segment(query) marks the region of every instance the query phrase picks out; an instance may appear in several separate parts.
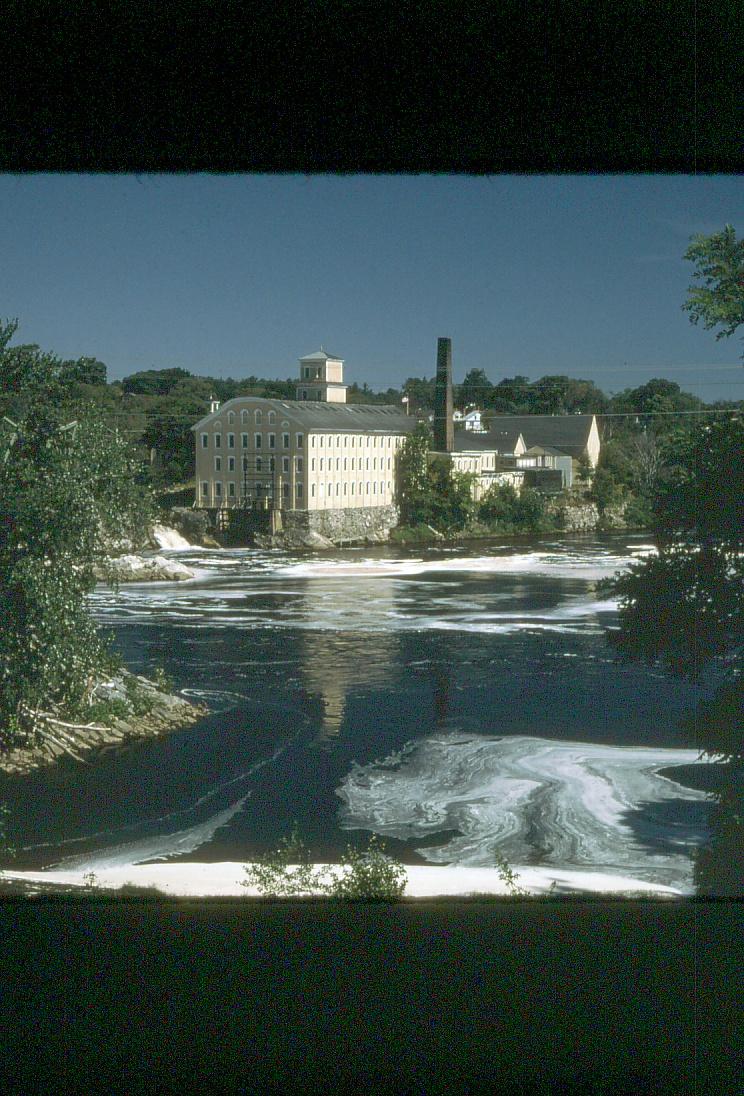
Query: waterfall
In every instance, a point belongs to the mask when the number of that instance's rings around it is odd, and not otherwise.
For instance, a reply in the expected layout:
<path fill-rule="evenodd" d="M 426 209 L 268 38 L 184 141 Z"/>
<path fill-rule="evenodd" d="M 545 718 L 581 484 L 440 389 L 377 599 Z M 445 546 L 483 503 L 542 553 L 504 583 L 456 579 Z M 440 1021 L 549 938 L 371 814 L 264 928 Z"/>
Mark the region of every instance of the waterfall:
<path fill-rule="evenodd" d="M 159 549 L 169 549 L 174 550 L 183 549 L 187 549 L 191 547 L 190 543 L 176 530 L 161 524 L 154 524 L 152 531 L 152 537 Z"/>

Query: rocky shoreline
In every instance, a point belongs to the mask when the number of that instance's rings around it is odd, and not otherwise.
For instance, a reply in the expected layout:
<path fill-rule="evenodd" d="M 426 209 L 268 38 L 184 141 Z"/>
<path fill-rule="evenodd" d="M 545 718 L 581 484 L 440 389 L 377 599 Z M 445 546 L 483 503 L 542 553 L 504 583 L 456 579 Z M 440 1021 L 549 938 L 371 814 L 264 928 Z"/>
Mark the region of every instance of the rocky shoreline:
<path fill-rule="evenodd" d="M 55 764 L 63 757 L 70 757 L 82 763 L 91 763 L 102 750 L 157 736 L 191 725 L 206 715 L 208 709 L 161 689 L 148 679 L 124 671 L 107 681 L 101 682 L 96 688 L 97 700 L 115 701 L 129 709 L 127 714 L 119 716 L 106 725 L 97 722 L 91 726 L 76 726 L 70 750 L 49 741 L 40 746 L 17 747 L 0 754 L 0 772 L 9 775 L 20 775 Z"/>

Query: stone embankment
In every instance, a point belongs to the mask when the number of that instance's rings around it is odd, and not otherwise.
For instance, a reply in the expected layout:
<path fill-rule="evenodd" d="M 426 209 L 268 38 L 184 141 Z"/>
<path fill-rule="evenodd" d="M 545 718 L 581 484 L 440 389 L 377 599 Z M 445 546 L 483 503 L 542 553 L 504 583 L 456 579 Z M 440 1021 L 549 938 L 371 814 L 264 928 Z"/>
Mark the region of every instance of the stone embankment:
<path fill-rule="evenodd" d="M 315 549 L 368 544 L 384 544 L 388 542 L 391 530 L 396 527 L 400 515 L 396 506 L 390 505 L 378 507 L 364 507 L 335 510 L 301 511 L 282 511 L 282 530 L 273 534 L 257 534 L 254 542 L 260 547 L 279 547 L 287 549 Z"/>
<path fill-rule="evenodd" d="M 95 700 L 99 702 L 116 702 L 121 713 L 107 725 L 97 721 L 90 724 L 65 724 L 65 746 L 47 741 L 41 746 L 20 747 L 0 753 L 0 771 L 7 774 L 19 775 L 54 764 L 64 757 L 70 757 L 83 763 L 90 763 L 101 751 L 123 745 L 136 740 L 160 735 L 192 724 L 208 713 L 204 706 L 194 704 L 182 697 L 168 693 L 147 679 L 124 671 L 107 681 L 100 682 L 95 689 Z"/>

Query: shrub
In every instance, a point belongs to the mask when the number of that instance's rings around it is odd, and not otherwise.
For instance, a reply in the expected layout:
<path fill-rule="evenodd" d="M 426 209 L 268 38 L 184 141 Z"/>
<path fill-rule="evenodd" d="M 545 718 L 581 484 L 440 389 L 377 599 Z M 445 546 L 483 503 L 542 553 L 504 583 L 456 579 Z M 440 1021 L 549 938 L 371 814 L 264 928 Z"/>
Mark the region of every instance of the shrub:
<path fill-rule="evenodd" d="M 360 851 L 349 846 L 341 859 L 341 874 L 328 867 L 319 868 L 310 863 L 308 851 L 298 833 L 295 825 L 289 838 L 281 839 L 278 848 L 244 867 L 245 877 L 240 883 L 245 887 L 256 887 L 262 896 L 286 897 L 316 894 L 346 900 L 393 901 L 403 894 L 406 883 L 406 871 L 402 864 L 384 854 L 384 845 L 374 835 L 370 838 L 367 849 Z"/>
<path fill-rule="evenodd" d="M 364 900 L 391 901 L 401 897 L 405 889 L 407 878 L 404 866 L 383 853 L 385 845 L 373 835 L 370 839 L 366 851 L 360 851 L 348 846 L 346 852 L 341 859 L 342 873 L 331 885 L 330 893 L 335 897 L 350 900 Z"/>

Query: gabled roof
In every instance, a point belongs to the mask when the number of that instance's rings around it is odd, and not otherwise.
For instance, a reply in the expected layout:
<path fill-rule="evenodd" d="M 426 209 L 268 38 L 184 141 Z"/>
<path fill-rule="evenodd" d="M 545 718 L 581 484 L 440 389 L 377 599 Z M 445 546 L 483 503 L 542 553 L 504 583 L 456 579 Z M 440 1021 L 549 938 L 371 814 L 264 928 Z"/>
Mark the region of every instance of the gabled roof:
<path fill-rule="evenodd" d="M 416 426 L 415 418 L 407 415 L 395 405 L 336 404 L 323 401 L 295 401 L 243 396 L 226 401 L 216 412 L 208 414 L 190 429 L 198 430 L 225 416 L 230 410 L 238 413 L 246 406 L 267 411 L 274 410 L 279 418 L 285 418 L 295 426 L 307 430 L 318 430 L 388 434 L 410 433 Z"/>
<path fill-rule="evenodd" d="M 586 448 L 595 416 L 591 414 L 585 415 L 557 415 L 553 416 L 533 415 L 516 416 L 504 415 L 494 415 L 490 424 L 489 435 L 498 436 L 501 431 L 512 431 L 521 433 L 527 448 L 535 445 L 552 446 L 572 456 L 580 456 Z"/>

